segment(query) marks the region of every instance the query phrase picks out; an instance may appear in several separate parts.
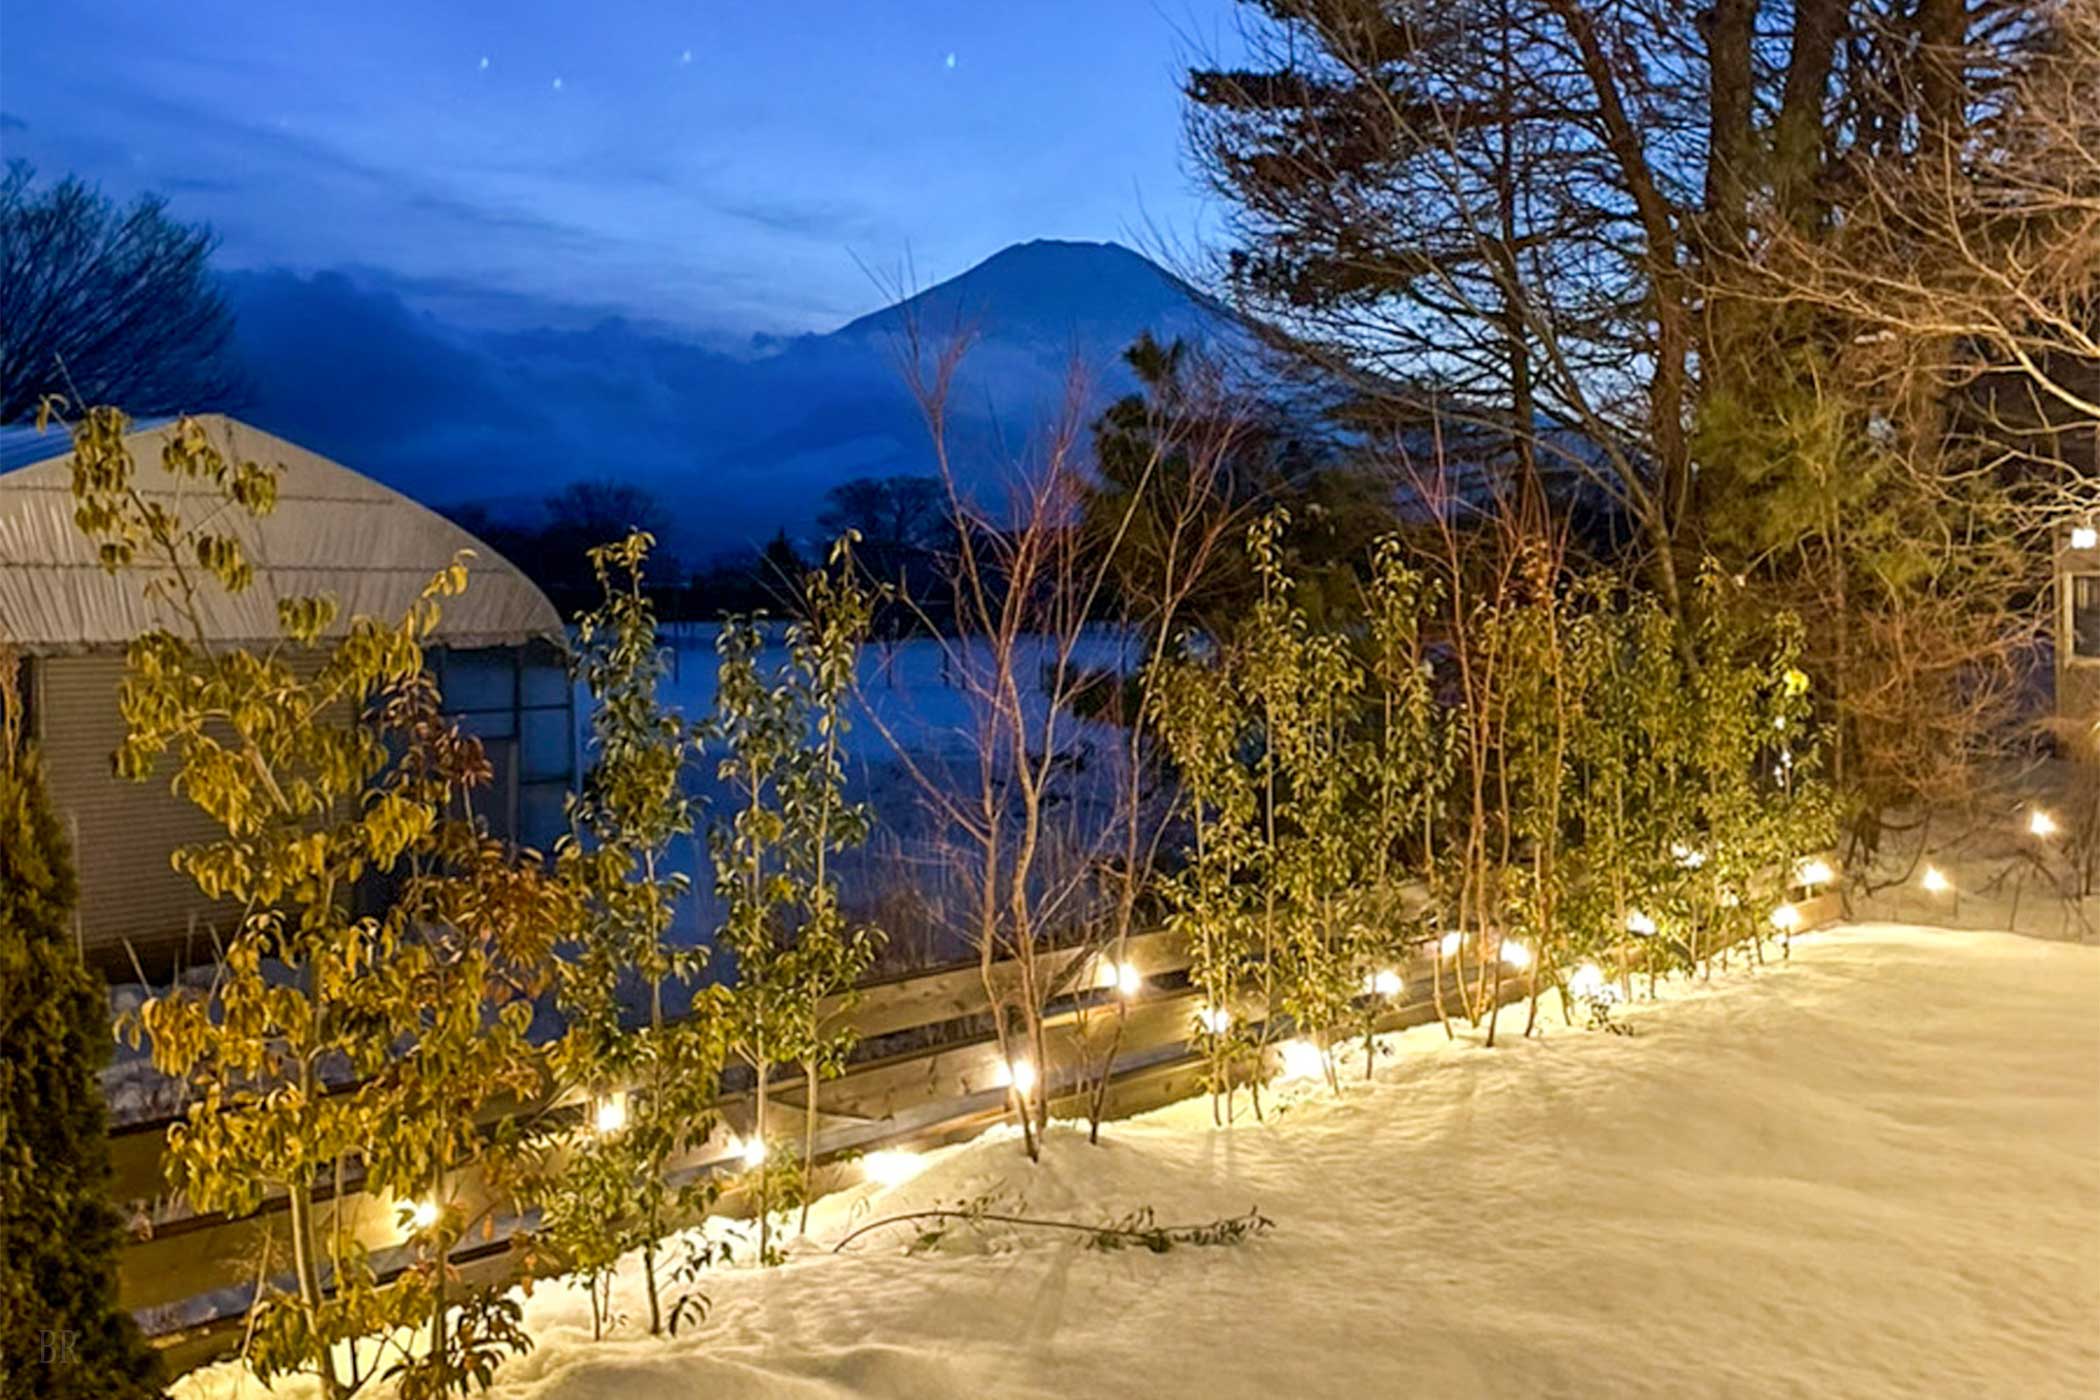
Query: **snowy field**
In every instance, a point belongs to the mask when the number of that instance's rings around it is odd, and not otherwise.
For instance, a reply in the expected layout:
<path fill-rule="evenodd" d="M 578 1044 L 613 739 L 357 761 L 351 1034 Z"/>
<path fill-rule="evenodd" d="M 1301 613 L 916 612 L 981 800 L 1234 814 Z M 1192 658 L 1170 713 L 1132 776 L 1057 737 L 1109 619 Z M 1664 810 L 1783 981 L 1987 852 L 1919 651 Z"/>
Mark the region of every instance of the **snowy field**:
<path fill-rule="evenodd" d="M 1061 1130 L 1036 1168 L 1003 1133 L 926 1156 L 917 1177 L 883 1190 L 868 1184 L 822 1202 L 812 1233 L 828 1245 L 857 1220 L 996 1192 L 1030 1212 L 1095 1224 L 1147 1205 L 1167 1224 L 1261 1209 L 1274 1233 L 1234 1247 L 1101 1254 L 1048 1234 L 951 1235 L 935 1254 L 906 1256 L 904 1232 L 862 1239 L 838 1257 L 810 1244 L 780 1270 L 727 1270 L 713 1280 L 714 1315 L 698 1332 L 666 1342 L 624 1332 L 593 1345 L 582 1295 L 544 1284 L 526 1306 L 538 1348 L 500 1373 L 500 1400 L 670 1400 L 675 1397 L 1401 1396 L 2085 1396 L 2100 1388 L 2100 947 L 1877 924 L 1798 940 L 1791 965 L 1733 975 L 1619 1012 L 1633 1037 L 1568 1030 L 1554 1012 L 1544 1037 L 1487 1051 L 1430 1027 L 1393 1038 L 1374 1085 L 1352 1085 L 1340 1102 L 1299 1086 L 1269 1121 L 1213 1130 L 1206 1103 L 1186 1103 L 1110 1127 L 1100 1148 Z M 227 1366 L 189 1377 L 177 1394 L 218 1399 L 249 1390 Z"/>

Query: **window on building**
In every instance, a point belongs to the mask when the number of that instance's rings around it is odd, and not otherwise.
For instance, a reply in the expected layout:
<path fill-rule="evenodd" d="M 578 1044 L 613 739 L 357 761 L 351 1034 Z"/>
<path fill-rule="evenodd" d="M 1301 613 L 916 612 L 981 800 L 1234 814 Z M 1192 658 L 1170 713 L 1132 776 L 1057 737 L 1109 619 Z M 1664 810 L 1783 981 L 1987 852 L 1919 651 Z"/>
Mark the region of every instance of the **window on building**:
<path fill-rule="evenodd" d="M 2079 659 L 2100 660 L 2100 574 L 2071 575 L 2067 580 L 2070 590 L 2070 647 L 2072 656 Z"/>
<path fill-rule="evenodd" d="M 562 653 L 550 643 L 534 642 L 524 647 L 441 651 L 431 657 L 446 713 L 457 717 L 463 729 L 481 739 L 494 774 L 487 790 L 477 796 L 477 809 L 487 817 L 491 834 L 546 852 L 565 829 L 564 800 L 575 779 L 573 692 Z"/>

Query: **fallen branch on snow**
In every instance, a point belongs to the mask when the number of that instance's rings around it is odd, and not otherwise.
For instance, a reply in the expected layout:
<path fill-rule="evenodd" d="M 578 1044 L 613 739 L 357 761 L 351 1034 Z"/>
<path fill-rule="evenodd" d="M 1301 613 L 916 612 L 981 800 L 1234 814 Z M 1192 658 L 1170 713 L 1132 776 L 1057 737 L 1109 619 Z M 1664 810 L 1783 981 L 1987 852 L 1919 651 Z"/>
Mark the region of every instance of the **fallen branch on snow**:
<path fill-rule="evenodd" d="M 959 1208 L 936 1208 L 903 1213 L 871 1221 L 850 1232 L 833 1247 L 835 1255 L 864 1234 L 899 1225 L 998 1224 L 1079 1234 L 1087 1237 L 1090 1247 L 1108 1251 L 1138 1245 L 1160 1254 L 1178 1244 L 1205 1246 L 1233 1244 L 1273 1229 L 1273 1222 L 1253 1208 L 1244 1214 L 1198 1224 L 1160 1225 L 1153 1223 L 1149 1206 L 1111 1224 L 1099 1225 L 999 1213 L 967 1205 Z M 938 1241 L 944 1230 L 922 1230 L 917 1244 L 922 1247 Z"/>

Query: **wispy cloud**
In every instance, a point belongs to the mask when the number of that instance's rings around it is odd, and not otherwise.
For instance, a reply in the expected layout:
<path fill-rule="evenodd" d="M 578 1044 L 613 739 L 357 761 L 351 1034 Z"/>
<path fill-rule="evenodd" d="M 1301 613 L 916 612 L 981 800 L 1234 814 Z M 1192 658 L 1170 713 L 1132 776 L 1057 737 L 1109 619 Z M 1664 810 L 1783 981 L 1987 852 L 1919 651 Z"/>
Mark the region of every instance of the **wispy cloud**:
<path fill-rule="evenodd" d="M 875 231 L 878 222 L 865 206 L 839 201 L 803 201 L 790 199 L 742 198 L 723 196 L 712 200 L 712 206 L 719 214 L 761 228 L 799 238 L 845 242 L 867 238 Z"/>
<path fill-rule="evenodd" d="M 1113 237 L 1125 232 L 1140 169 L 1179 188 L 1177 94 L 1158 72 L 1175 39 L 1157 8 L 1116 0 L 1065 0 L 1060 6 L 958 6 L 935 37 L 917 7 L 835 6 L 820 23 L 783 27 L 768 7 L 712 7 L 700 33 L 688 6 L 633 5 L 610 25 L 580 20 L 561 7 L 512 7 L 490 0 L 397 8 L 378 24 L 367 7 L 253 6 L 252 0 L 201 0 L 143 8 L 131 0 L 7 0 L 10 41 L 1 57 L 9 147 L 54 175 L 77 171 L 122 197 L 153 188 L 175 196 L 178 215 L 215 225 L 227 267 L 380 265 L 407 277 L 476 281 L 493 304 L 515 293 L 709 330 L 789 334 L 832 327 L 881 303 L 856 257 L 885 266 L 911 251 L 940 276 L 959 271 L 1007 243 L 1038 236 Z M 107 37 L 94 65 L 71 63 L 63 35 L 85 29 Z M 1232 0 L 1177 0 L 1178 5 L 1230 12 Z M 966 54 L 953 74 L 937 66 L 948 51 Z"/>

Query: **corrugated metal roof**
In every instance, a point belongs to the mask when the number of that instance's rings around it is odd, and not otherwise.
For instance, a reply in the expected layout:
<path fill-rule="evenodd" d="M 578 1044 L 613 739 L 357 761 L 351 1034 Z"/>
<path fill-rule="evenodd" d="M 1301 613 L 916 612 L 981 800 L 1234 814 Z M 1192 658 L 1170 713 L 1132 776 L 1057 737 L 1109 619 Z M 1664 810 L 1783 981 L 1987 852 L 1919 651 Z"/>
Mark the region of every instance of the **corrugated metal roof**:
<path fill-rule="evenodd" d="M 278 598 L 332 594 L 343 622 L 353 616 L 399 617 L 431 577 L 463 549 L 474 552 L 466 594 L 444 602 L 435 641 L 457 647 L 514 645 L 533 638 L 561 639 L 562 621 L 550 601 L 527 577 L 472 535 L 435 512 L 339 464 L 221 414 L 199 419 L 227 458 L 282 465 L 277 507 L 260 521 L 227 509 L 215 523 L 237 535 L 256 570 L 255 584 L 237 596 L 208 586 L 202 596 L 205 626 L 213 641 L 251 643 L 276 639 Z M 39 435 L 32 429 L 0 429 L 0 637 L 31 654 L 54 654 L 123 646 L 144 629 L 173 624 L 164 606 L 148 603 L 138 577 L 112 576 L 99 567 L 94 546 L 74 525 L 69 440 L 55 432 Z M 145 495 L 172 503 L 180 497 L 159 461 L 171 424 L 136 429 L 126 440 Z"/>

